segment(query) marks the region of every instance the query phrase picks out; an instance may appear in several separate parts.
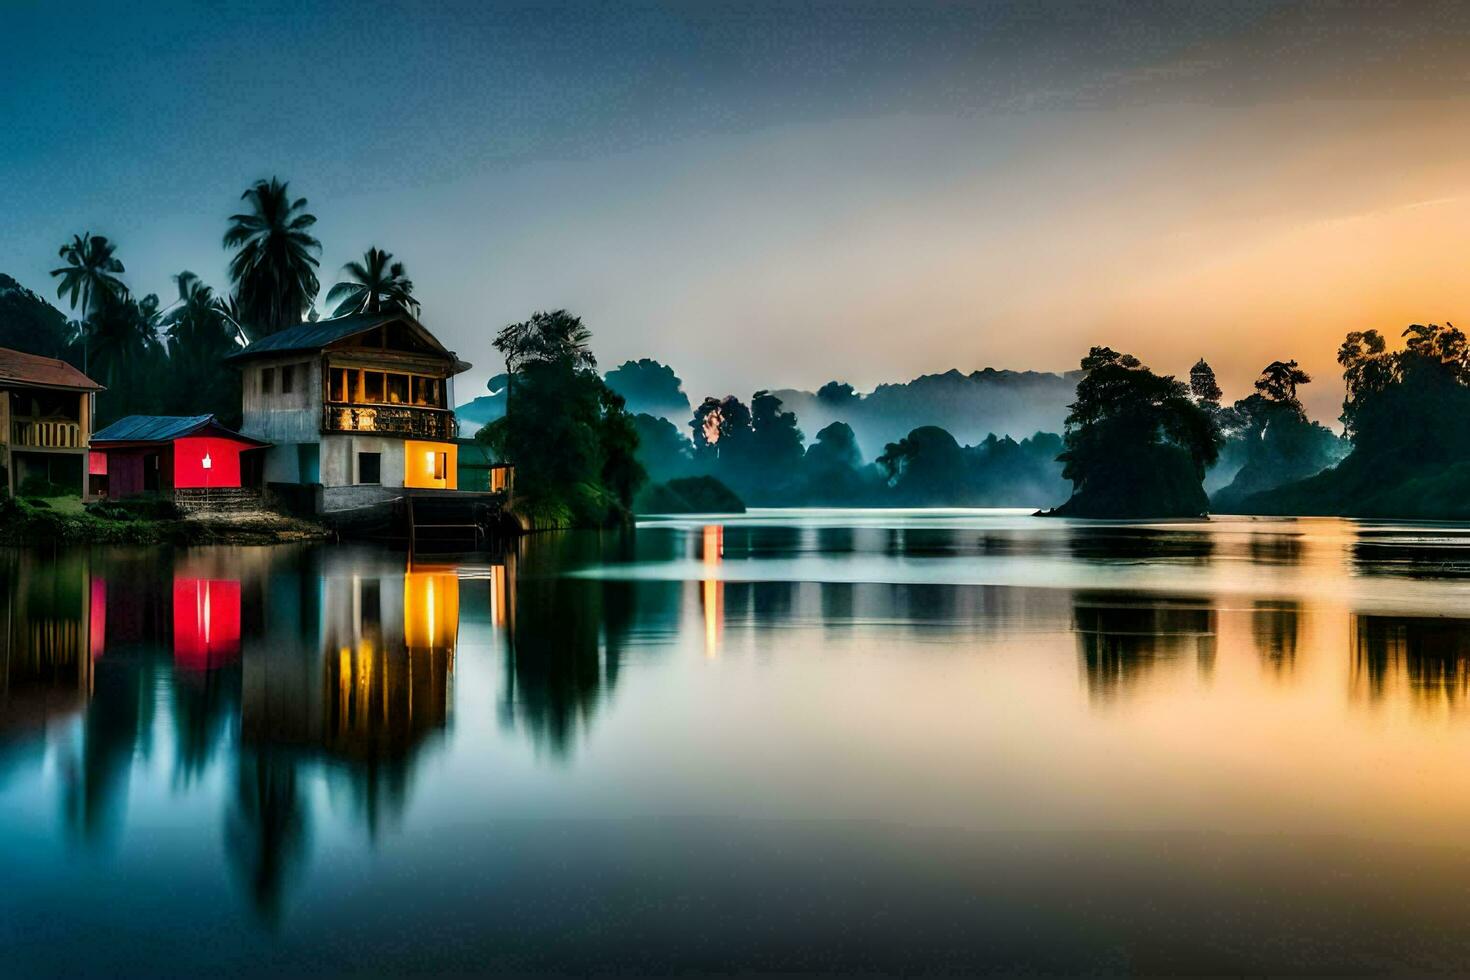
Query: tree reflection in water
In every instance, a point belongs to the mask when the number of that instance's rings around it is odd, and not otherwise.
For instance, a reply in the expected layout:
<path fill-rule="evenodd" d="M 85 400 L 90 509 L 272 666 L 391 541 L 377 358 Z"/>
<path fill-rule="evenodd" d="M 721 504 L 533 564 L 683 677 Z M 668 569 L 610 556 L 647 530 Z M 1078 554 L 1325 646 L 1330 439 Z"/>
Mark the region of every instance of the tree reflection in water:
<path fill-rule="evenodd" d="M 150 757 L 157 699 L 154 693 L 166 670 L 169 631 L 170 569 L 135 553 L 122 553 L 104 564 L 87 557 L 86 599 L 69 604 L 78 623 L 84 624 L 85 642 L 92 660 L 91 690 L 82 723 L 80 757 L 66 762 L 63 804 L 70 828 L 84 841 L 110 844 L 122 828 L 128 785 L 136 760 Z"/>
<path fill-rule="evenodd" d="M 1078 593 L 1074 598 L 1073 616 L 1081 663 L 1089 695 L 1094 702 L 1107 702 L 1123 696 L 1161 665 L 1181 662 L 1191 656 L 1202 677 L 1208 679 L 1213 669 L 1216 653 L 1215 612 L 1204 599 L 1167 599 L 1154 596 Z"/>
<path fill-rule="evenodd" d="M 1283 676 L 1289 675 L 1294 671 L 1301 626 L 1301 603 L 1294 601 L 1272 600 L 1259 600 L 1252 603 L 1252 632 L 1262 662 L 1272 673 Z"/>
<path fill-rule="evenodd" d="M 1406 696 L 1415 708 L 1457 710 L 1470 694 L 1470 619 L 1358 615 L 1353 618 L 1351 688 L 1356 698 L 1379 703 L 1396 696 Z"/>
<path fill-rule="evenodd" d="M 634 583 L 565 576 L 565 571 L 609 561 L 626 561 L 635 557 L 633 533 L 625 530 L 596 534 L 553 532 L 537 535 L 533 547 L 521 541 L 515 551 L 515 613 L 510 624 L 507 664 L 506 704 L 501 715 L 511 725 L 523 729 L 534 743 L 558 757 L 566 757 L 616 682 L 623 650 L 636 604 Z"/>
<path fill-rule="evenodd" d="M 225 817 L 225 849 L 233 872 L 246 889 L 255 910 L 268 924 L 280 923 L 284 897 L 288 884 L 302 875 L 309 845 L 309 811 L 298 781 L 299 760 L 289 753 L 266 749 L 242 748 L 236 767 L 234 792 Z"/>

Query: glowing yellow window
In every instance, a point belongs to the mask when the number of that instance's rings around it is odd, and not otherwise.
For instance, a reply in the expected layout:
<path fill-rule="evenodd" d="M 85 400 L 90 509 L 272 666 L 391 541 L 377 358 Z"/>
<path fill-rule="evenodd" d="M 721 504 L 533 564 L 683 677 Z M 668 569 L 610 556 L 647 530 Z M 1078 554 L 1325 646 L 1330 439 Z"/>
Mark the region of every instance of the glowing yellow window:
<path fill-rule="evenodd" d="M 457 446 L 440 442 L 406 441 L 405 446 L 405 485 L 410 487 L 444 489 L 457 489 Z"/>

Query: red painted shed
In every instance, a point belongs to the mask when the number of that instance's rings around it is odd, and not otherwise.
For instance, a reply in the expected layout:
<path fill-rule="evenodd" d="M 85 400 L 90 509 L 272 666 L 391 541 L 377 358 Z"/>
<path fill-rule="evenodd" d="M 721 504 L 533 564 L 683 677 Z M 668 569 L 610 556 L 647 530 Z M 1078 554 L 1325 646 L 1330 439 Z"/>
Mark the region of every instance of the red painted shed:
<path fill-rule="evenodd" d="M 179 490 L 235 488 L 247 485 L 241 476 L 248 468 L 249 453 L 271 445 L 242 435 L 221 425 L 212 414 L 188 417 L 158 416 L 128 416 L 92 434 L 90 474 L 106 477 L 106 495 L 114 499 L 146 492 L 170 493 Z"/>

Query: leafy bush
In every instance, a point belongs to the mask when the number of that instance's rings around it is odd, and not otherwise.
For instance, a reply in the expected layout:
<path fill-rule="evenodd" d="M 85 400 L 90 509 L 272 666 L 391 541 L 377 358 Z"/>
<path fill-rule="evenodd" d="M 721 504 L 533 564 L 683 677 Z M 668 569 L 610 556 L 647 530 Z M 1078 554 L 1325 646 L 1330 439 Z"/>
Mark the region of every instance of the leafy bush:
<path fill-rule="evenodd" d="M 160 494 L 144 494 L 115 500 L 107 500 L 89 505 L 86 509 L 88 514 L 99 518 L 115 520 L 146 520 L 163 521 L 180 519 L 182 513 L 172 499 Z"/>
<path fill-rule="evenodd" d="M 77 496 L 79 492 L 76 488 L 54 483 L 43 477 L 29 476 L 17 488 L 17 496 L 32 498 L 41 498 L 71 496 Z"/>

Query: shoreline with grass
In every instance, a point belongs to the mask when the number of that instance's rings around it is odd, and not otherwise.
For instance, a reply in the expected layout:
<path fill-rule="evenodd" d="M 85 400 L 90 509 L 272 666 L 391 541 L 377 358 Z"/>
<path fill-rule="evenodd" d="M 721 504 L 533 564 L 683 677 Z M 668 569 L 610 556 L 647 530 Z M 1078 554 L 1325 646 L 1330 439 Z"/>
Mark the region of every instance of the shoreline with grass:
<path fill-rule="evenodd" d="M 268 511 L 217 514 L 183 513 L 169 501 L 155 501 L 83 504 L 77 497 L 67 498 L 16 498 L 0 501 L 0 545 L 17 546 L 44 544 L 267 544 L 335 540 L 337 535 L 322 525 Z"/>

